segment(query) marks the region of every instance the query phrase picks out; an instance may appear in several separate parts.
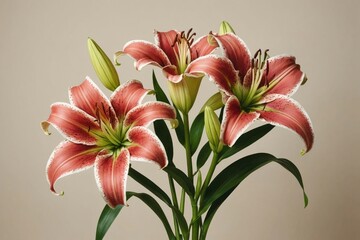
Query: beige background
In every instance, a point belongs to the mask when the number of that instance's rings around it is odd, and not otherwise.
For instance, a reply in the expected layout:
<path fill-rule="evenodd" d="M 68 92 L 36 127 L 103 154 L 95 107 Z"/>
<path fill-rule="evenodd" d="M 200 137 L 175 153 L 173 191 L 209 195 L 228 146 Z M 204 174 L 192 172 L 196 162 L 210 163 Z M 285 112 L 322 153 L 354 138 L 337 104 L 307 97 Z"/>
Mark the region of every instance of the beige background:
<path fill-rule="evenodd" d="M 54 129 L 52 137 L 45 137 L 38 124 L 48 116 L 50 104 L 56 101 L 67 101 L 67 87 L 78 84 L 88 75 L 98 81 L 89 60 L 86 44 L 87 36 L 93 37 L 110 54 L 121 49 L 124 43 L 133 39 L 144 39 L 152 42 L 153 29 L 164 31 L 173 28 L 184 31 L 192 27 L 201 36 L 211 30 L 217 31 L 221 20 L 228 20 L 247 43 L 253 53 L 259 48 L 269 48 L 272 55 L 287 53 L 295 55 L 310 79 L 294 97 L 304 106 L 312 119 L 316 134 L 314 149 L 302 158 L 299 153 L 303 145 L 299 138 L 291 132 L 278 128 L 242 154 L 264 151 L 291 159 L 301 170 L 310 200 L 309 208 L 303 209 L 301 190 L 293 177 L 277 165 L 271 164 L 258 171 L 245 180 L 224 205 L 214 220 L 208 239 L 236 239 L 275 240 L 360 239 L 360 202 L 359 115 L 360 87 L 358 74 L 359 68 L 359 1 L 344 0 L 340 1 L 232 1 L 228 0 L 176 1 L 92 1 L 37 1 L 0 0 L 0 59 L 1 99 L 0 204 L 0 239 L 94 239 L 96 224 L 104 203 L 96 187 L 92 170 L 61 179 L 56 189 L 65 190 L 65 197 L 56 197 L 50 193 L 45 176 L 45 168 L 48 157 L 62 138 Z M 137 199 L 132 199 L 111 228 L 106 239 L 165 239 L 166 235 L 157 217 Z M 123 67 L 118 69 L 122 82 L 134 78 L 143 80 L 146 86 L 150 87 L 151 66 L 139 73 L 132 69 L 132 60 L 123 58 Z M 167 190 L 165 175 L 154 166 L 138 162 L 134 166 Z M 208 80 L 204 78 L 199 101 L 204 101 L 207 89 L 214 89 Z M 143 190 L 130 179 L 127 188 L 137 191 Z M 159 81 L 165 82 L 161 72 L 157 70 Z M 179 147 L 178 163 L 182 160 Z"/>

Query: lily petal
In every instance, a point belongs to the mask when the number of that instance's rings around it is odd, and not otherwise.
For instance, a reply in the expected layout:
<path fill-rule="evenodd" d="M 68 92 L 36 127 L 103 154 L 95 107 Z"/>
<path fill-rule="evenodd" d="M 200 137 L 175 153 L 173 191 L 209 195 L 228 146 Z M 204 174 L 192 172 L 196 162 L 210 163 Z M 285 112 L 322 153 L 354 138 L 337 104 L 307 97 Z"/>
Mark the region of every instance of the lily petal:
<path fill-rule="evenodd" d="M 151 64 L 159 67 L 163 67 L 171 64 L 168 58 L 164 52 L 163 50 L 162 50 L 157 46 L 152 43 L 146 41 L 136 40 L 135 41 L 131 41 L 126 44 L 125 44 L 124 48 L 122 52 L 129 55 L 135 59 L 136 60 L 135 64 L 136 70 L 140 70 L 145 66 L 149 64 Z"/>
<path fill-rule="evenodd" d="M 301 136 L 305 143 L 306 147 L 305 152 L 308 152 L 312 147 L 314 139 L 314 135 L 313 131 L 312 124 L 309 117 L 300 104 L 294 100 L 286 96 L 277 94 L 267 95 L 262 101 L 267 102 L 264 111 L 259 111 L 260 115 L 260 118 L 274 125 L 284 127 L 296 132 L 297 134 Z"/>
<path fill-rule="evenodd" d="M 142 127 L 134 127 L 129 130 L 128 134 L 128 138 L 133 144 L 128 147 L 131 156 L 131 160 L 138 161 L 152 162 L 158 164 L 162 168 L 167 166 L 168 162 L 165 150 L 162 144 L 156 135 L 146 128 Z"/>
<path fill-rule="evenodd" d="M 268 59 L 268 68 L 269 68 L 267 76 L 266 74 L 267 82 L 271 84 L 272 81 L 276 81 L 278 83 L 266 93 L 268 94 L 281 94 L 291 96 L 298 88 L 305 78 L 305 74 L 300 70 L 300 66 L 294 61 L 296 61 L 295 57 L 291 56 L 283 55 L 279 55 Z"/>
<path fill-rule="evenodd" d="M 63 136 L 72 142 L 80 144 L 91 145 L 96 145 L 96 139 L 91 133 L 91 131 L 96 130 L 102 131 L 99 126 L 96 122 L 95 123 L 96 119 L 78 108 L 66 103 L 55 103 L 51 105 L 51 112 L 49 117 L 46 122 L 50 123 L 53 127 L 57 129 Z M 48 127 L 48 124 L 42 124 L 43 126 Z M 45 128 L 44 131 L 48 131 Z"/>
<path fill-rule="evenodd" d="M 86 79 L 79 85 L 73 87 L 69 89 L 69 95 L 70 103 L 84 111 L 90 115 L 96 117 L 97 108 L 102 107 L 108 110 L 112 111 L 111 116 L 115 116 L 115 112 L 111 106 L 109 101 L 107 98 L 94 82 L 87 76 Z"/>
<path fill-rule="evenodd" d="M 165 103 L 161 102 L 148 102 L 134 108 L 130 111 L 128 113 L 125 118 L 125 122 L 124 120 L 125 125 L 140 126 L 144 126 L 146 127 L 154 121 L 160 119 L 172 120 L 176 118 L 176 113 L 173 107 Z"/>
<path fill-rule="evenodd" d="M 108 154 L 105 152 L 100 153 L 97 157 L 95 161 L 95 167 L 94 165 L 96 183 L 103 196 L 104 199 L 110 207 L 114 208 L 118 205 L 126 205 L 126 186 L 128 171 L 129 170 L 130 156 L 129 151 L 124 147 L 120 152 L 116 158 L 114 154 Z"/>
<path fill-rule="evenodd" d="M 172 65 L 165 66 L 162 70 L 163 73 L 166 78 L 167 79 L 172 82 L 174 83 L 178 83 L 182 81 L 184 77 L 183 74 L 178 74 L 178 70 L 177 70 L 176 66 Z"/>
<path fill-rule="evenodd" d="M 258 118 L 260 114 L 256 112 L 247 113 L 241 110 L 240 104 L 238 100 L 235 96 L 231 96 L 228 100 L 225 105 L 224 114 L 224 118 L 221 126 L 220 135 L 223 143 L 231 147 L 247 128 Z"/>
<path fill-rule="evenodd" d="M 192 44 L 191 49 L 191 59 L 194 60 L 199 57 L 211 54 L 218 46 L 217 42 L 214 39 L 213 41 L 213 36 L 206 35 L 199 38 Z"/>
<path fill-rule="evenodd" d="M 232 88 L 239 80 L 238 74 L 229 59 L 221 57 L 214 55 L 206 55 L 195 60 L 188 65 L 186 72 L 192 74 L 192 75 L 197 74 L 207 74 L 210 80 L 214 82 L 221 90 L 226 92 L 228 95 L 232 95 Z"/>
<path fill-rule="evenodd" d="M 54 187 L 55 182 L 59 179 L 66 176 L 85 170 L 93 166 L 98 151 L 95 146 L 88 146 L 80 144 L 75 144 L 71 142 L 67 141 L 62 141 L 54 150 L 49 159 L 46 168 L 46 172 L 48 181 L 50 185 L 50 190 L 56 194 L 60 195 L 63 193 L 57 194 Z"/>
<path fill-rule="evenodd" d="M 140 104 L 143 99 L 151 90 L 145 89 L 144 88 L 141 82 L 136 80 L 130 80 L 116 89 L 113 93 L 110 98 L 111 104 L 115 110 L 116 114 L 119 119 L 124 119 L 127 113 L 132 109 Z"/>
<path fill-rule="evenodd" d="M 235 69 L 239 71 L 239 75 L 241 79 L 242 80 L 246 74 L 251 65 L 251 57 L 250 52 L 245 43 L 245 42 L 236 35 L 232 33 L 227 33 L 229 34 L 219 35 L 215 35 L 215 38 L 218 42 L 220 46 L 224 51 L 225 56 L 230 59 L 230 60 L 233 64 Z"/>
<path fill-rule="evenodd" d="M 163 50 L 165 54 L 166 54 L 172 65 L 177 65 L 177 61 L 178 49 L 177 47 L 173 47 L 175 40 L 176 36 L 180 33 L 174 30 L 169 30 L 171 31 L 164 32 L 154 31 L 155 37 L 155 42 L 158 47 Z"/>

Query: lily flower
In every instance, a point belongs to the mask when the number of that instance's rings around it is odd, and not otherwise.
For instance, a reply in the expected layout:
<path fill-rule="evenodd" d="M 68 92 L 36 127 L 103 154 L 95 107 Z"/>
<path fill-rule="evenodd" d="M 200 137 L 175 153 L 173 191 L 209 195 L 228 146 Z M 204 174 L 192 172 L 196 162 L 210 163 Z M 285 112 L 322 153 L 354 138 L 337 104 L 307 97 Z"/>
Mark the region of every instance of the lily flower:
<path fill-rule="evenodd" d="M 211 53 L 218 45 L 210 35 L 204 35 L 194 42 L 195 33 L 190 29 L 187 33 L 173 30 L 162 32 L 155 31 L 155 44 L 146 41 L 136 40 L 126 43 L 122 51 L 115 54 L 116 58 L 124 53 L 135 59 L 135 66 L 137 70 L 141 70 L 145 66 L 150 64 L 161 68 L 165 76 L 169 80 L 168 84 L 171 98 L 176 107 L 182 112 L 188 112 L 191 108 L 195 100 L 203 76 L 194 76 L 190 70 L 190 65 L 196 65 L 197 60 L 205 57 Z"/>
<path fill-rule="evenodd" d="M 300 66 L 296 64 L 295 57 L 286 55 L 281 55 L 273 57 L 269 57 L 267 49 L 263 54 L 259 49 L 252 59 L 246 44 L 239 37 L 232 33 L 220 35 L 213 35 L 229 60 L 220 58 L 214 59 L 212 65 L 199 64 L 193 71 L 197 71 L 203 73 L 207 73 L 224 94 L 225 105 L 224 118 L 221 127 L 221 138 L 224 144 L 232 146 L 240 136 L 256 119 L 260 119 L 271 124 L 287 128 L 297 133 L 305 142 L 306 148 L 302 153 L 309 151 L 312 148 L 314 137 L 312 125 L 309 117 L 300 104 L 289 97 L 298 89 L 300 85 L 306 81 L 306 75 L 300 70 Z"/>
<path fill-rule="evenodd" d="M 126 184 L 128 171 L 131 161 L 144 161 L 158 164 L 163 169 L 168 163 L 164 147 L 156 135 L 146 128 L 149 124 L 158 119 L 167 119 L 171 120 L 176 118 L 175 110 L 167 104 L 159 102 L 149 102 L 141 104 L 142 100 L 151 91 L 143 88 L 142 83 L 134 79 L 116 88 L 109 100 L 91 79 L 87 78 L 84 82 L 77 86 L 70 88 L 69 93 L 70 103 L 52 103 L 50 117 L 41 124 L 45 132 L 49 135 L 48 128 L 50 124 L 57 129 L 66 139 L 59 144 L 52 153 L 48 161 L 46 169 L 50 190 L 55 193 L 54 185 L 57 180 L 68 175 L 82 171 L 91 167 L 95 168 L 95 176 L 97 185 L 109 207 L 120 205 L 126 205 Z"/>

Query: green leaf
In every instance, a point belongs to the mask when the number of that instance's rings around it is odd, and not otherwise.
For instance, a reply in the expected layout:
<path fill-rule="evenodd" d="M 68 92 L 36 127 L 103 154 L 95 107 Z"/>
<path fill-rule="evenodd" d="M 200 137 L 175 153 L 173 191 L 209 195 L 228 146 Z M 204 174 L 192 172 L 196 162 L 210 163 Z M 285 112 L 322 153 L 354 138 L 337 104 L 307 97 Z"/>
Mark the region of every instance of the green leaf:
<path fill-rule="evenodd" d="M 235 154 L 254 143 L 258 140 L 264 136 L 274 128 L 274 126 L 269 124 L 264 125 L 251 130 L 241 135 L 239 138 L 231 148 L 224 146 L 223 150 L 222 151 L 219 155 L 219 161 L 220 161 L 231 156 Z"/>
<path fill-rule="evenodd" d="M 106 233 L 117 216 L 123 207 L 122 205 L 118 205 L 117 207 L 113 209 L 111 208 L 107 205 L 106 204 L 102 212 L 98 221 L 96 233 L 96 240 L 102 240 Z"/>
<path fill-rule="evenodd" d="M 143 186 L 151 192 L 165 203 L 170 206 L 172 205 L 171 201 L 168 195 L 159 187 L 152 181 L 150 179 L 143 175 L 139 172 L 132 168 L 130 168 L 128 174 L 131 177 L 137 182 Z"/>
<path fill-rule="evenodd" d="M 154 90 L 156 93 L 156 99 L 159 101 L 164 102 L 170 104 L 170 103 L 164 92 L 158 82 L 154 71 L 152 73 L 153 84 Z"/>
<path fill-rule="evenodd" d="M 154 129 L 156 134 L 162 143 L 165 149 L 167 156 L 169 164 L 169 165 L 173 165 L 173 144 L 170 132 L 164 120 L 158 120 L 153 123 L 154 125 Z"/>
<path fill-rule="evenodd" d="M 177 119 L 178 121 L 178 125 L 175 129 L 176 134 L 179 142 L 184 146 L 185 142 L 184 129 L 184 124 L 179 111 L 175 107 Z"/>
<path fill-rule="evenodd" d="M 212 151 L 210 145 L 208 141 L 201 149 L 198 155 L 197 160 L 197 169 L 199 169 L 205 164 L 209 157 Z"/>
<path fill-rule="evenodd" d="M 204 127 L 204 112 L 200 112 L 194 120 L 192 125 L 190 129 L 190 137 L 191 135 L 190 142 L 190 148 L 191 156 L 194 154 L 198 147 L 201 140 L 202 135 Z"/>
<path fill-rule="evenodd" d="M 175 239 L 175 236 L 167 219 L 166 216 L 161 207 L 154 198 L 149 195 L 145 193 L 127 192 L 127 197 L 129 198 L 132 196 L 134 196 L 138 198 L 144 202 L 144 203 L 150 207 L 159 218 L 162 222 L 166 230 L 169 239 Z"/>
<path fill-rule="evenodd" d="M 195 192 L 194 186 L 184 172 L 183 172 L 174 166 L 168 166 L 163 170 L 165 171 L 179 184 L 190 197 L 193 197 Z"/>
<path fill-rule="evenodd" d="M 308 198 L 305 192 L 304 186 L 303 183 L 301 174 L 297 167 L 290 161 L 286 159 L 281 158 L 274 161 L 276 162 L 293 174 L 294 176 L 298 181 L 303 191 L 304 201 L 304 207 L 306 208 L 308 204 Z"/>
<path fill-rule="evenodd" d="M 205 217 L 203 225 L 200 236 L 200 240 L 206 240 L 207 231 L 208 231 L 210 224 L 217 211 L 222 204 L 227 198 L 235 189 L 237 187 L 234 187 L 232 188 L 220 197 L 213 202 Z"/>
<path fill-rule="evenodd" d="M 211 205 L 215 200 L 219 198 L 228 191 L 233 188 L 237 186 L 250 174 L 254 171 L 272 161 L 277 160 L 274 156 L 264 153 L 258 153 L 256 154 L 250 155 L 238 160 L 231 164 L 219 173 L 210 184 L 205 192 L 203 200 L 200 207 L 200 214 L 204 213 Z"/>

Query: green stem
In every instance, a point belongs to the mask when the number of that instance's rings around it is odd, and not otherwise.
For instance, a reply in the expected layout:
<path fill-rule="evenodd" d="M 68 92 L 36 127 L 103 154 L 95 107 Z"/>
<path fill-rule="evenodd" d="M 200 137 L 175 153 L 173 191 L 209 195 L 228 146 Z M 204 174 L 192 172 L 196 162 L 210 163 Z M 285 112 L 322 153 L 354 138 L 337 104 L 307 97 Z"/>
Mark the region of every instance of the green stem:
<path fill-rule="evenodd" d="M 178 209 L 179 209 L 178 204 L 176 193 L 175 187 L 174 185 L 174 181 L 170 175 L 168 175 L 168 178 L 171 191 L 172 198 L 174 207 Z M 173 218 L 175 231 L 176 237 L 177 240 L 180 240 L 180 235 L 178 222 L 175 216 L 175 212 L 173 209 Z"/>
<path fill-rule="evenodd" d="M 201 189 L 200 193 L 201 201 L 203 198 L 203 196 L 210 182 L 212 177 L 218 161 L 218 153 L 214 152 L 213 151 L 213 156 L 211 164 L 206 177 L 203 185 Z"/>
<path fill-rule="evenodd" d="M 190 131 L 188 114 L 186 113 L 183 114 L 184 128 L 185 146 L 186 154 L 187 166 L 187 170 L 188 176 L 191 182 L 193 183 L 193 171 L 191 155 L 190 142 Z"/>
<path fill-rule="evenodd" d="M 180 210 L 180 211 L 183 215 L 184 214 L 185 204 L 185 192 L 183 188 L 181 194 Z"/>
<path fill-rule="evenodd" d="M 190 137 L 190 130 L 188 113 L 183 113 L 184 129 L 185 145 L 187 164 L 187 170 L 188 176 L 192 184 L 193 184 L 193 170 L 191 154 Z M 192 219 L 193 223 L 192 228 L 192 240 L 198 240 L 199 230 L 199 220 L 195 220 L 197 219 L 198 211 L 197 203 L 196 203 L 195 199 L 189 199 L 191 200 L 192 210 Z"/>

